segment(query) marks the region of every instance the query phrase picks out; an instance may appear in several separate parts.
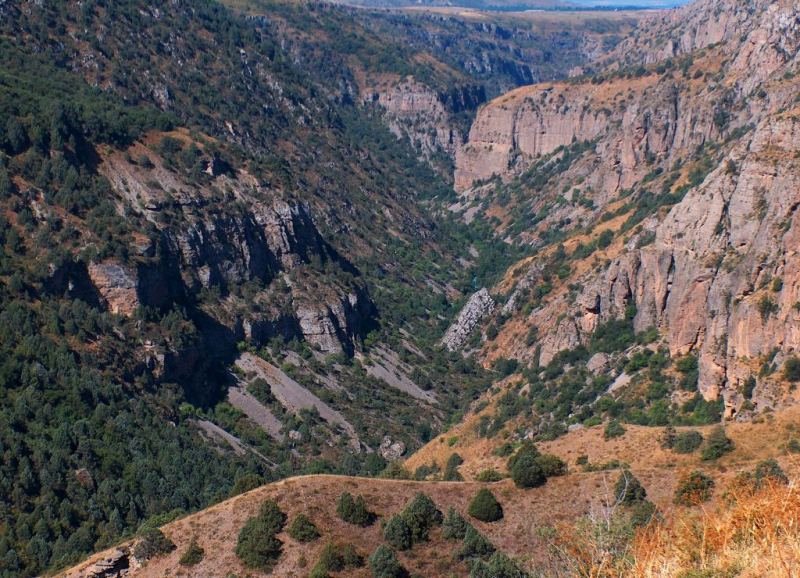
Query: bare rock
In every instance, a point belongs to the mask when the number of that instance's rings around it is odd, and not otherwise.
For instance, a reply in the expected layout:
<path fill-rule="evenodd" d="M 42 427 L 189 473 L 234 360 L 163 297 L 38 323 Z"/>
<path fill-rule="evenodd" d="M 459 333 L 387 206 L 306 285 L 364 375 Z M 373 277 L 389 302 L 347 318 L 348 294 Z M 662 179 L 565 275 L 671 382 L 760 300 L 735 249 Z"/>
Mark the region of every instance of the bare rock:
<path fill-rule="evenodd" d="M 404 454 L 406 450 L 405 444 L 401 441 L 393 442 L 390 437 L 386 436 L 382 440 L 379 448 L 379 452 L 382 457 L 388 461 L 395 461 L 401 458 Z"/>
<path fill-rule="evenodd" d="M 442 344 L 449 350 L 454 351 L 461 349 L 468 340 L 470 335 L 480 322 L 494 310 L 496 303 L 485 287 L 471 296 L 453 324 L 449 327 L 442 340 Z"/>

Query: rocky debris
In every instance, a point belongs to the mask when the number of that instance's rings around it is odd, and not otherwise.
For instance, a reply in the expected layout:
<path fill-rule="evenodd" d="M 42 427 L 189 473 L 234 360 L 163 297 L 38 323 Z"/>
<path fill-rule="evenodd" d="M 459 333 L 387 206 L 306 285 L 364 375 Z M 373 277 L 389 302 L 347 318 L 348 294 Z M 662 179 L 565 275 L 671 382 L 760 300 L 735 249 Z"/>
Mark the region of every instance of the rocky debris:
<path fill-rule="evenodd" d="M 587 362 L 586 366 L 588 371 L 589 371 L 595 375 L 600 375 L 609 369 L 610 365 L 610 357 L 606 354 L 601 352 L 593 355 Z"/>
<path fill-rule="evenodd" d="M 368 374 L 381 380 L 391 386 L 412 396 L 417 399 L 430 403 L 436 403 L 436 396 L 434 392 L 424 390 L 411 380 L 409 376 L 411 369 L 399 359 L 398 355 L 393 351 L 380 348 L 375 348 L 368 359 L 363 364 Z"/>
<path fill-rule="evenodd" d="M 131 316 L 140 304 L 137 289 L 137 275 L 135 270 L 113 262 L 97 263 L 92 262 L 88 266 L 89 277 L 110 311 L 115 314 L 126 316 Z"/>
<path fill-rule="evenodd" d="M 126 549 L 121 548 L 114 551 L 104 558 L 87 567 L 77 574 L 76 578 L 122 578 L 130 575 L 131 557 L 130 552 Z"/>
<path fill-rule="evenodd" d="M 230 404 L 244 413 L 249 419 L 255 423 L 265 431 L 274 439 L 280 441 L 284 438 L 281 434 L 282 426 L 280 422 L 269 409 L 243 387 L 237 386 L 228 388 L 228 394 L 227 399 Z"/>
<path fill-rule="evenodd" d="M 442 343 L 449 351 L 456 351 L 462 348 L 469 339 L 471 333 L 485 317 L 492 313 L 496 305 L 494 300 L 485 287 L 473 294 L 462 309 L 454 323 L 448 329 L 442 339 Z"/>
<path fill-rule="evenodd" d="M 339 411 L 332 408 L 313 393 L 309 391 L 278 368 L 264 360 L 250 353 L 243 353 L 236 361 L 236 365 L 246 373 L 251 373 L 266 380 L 276 398 L 287 410 L 297 413 L 302 409 L 308 409 L 315 408 L 321 417 L 331 425 L 342 430 L 349 440 L 352 449 L 357 452 L 361 452 L 361 444 L 354 428 Z"/>
<path fill-rule="evenodd" d="M 401 441 L 393 442 L 389 436 L 385 436 L 382 441 L 379 447 L 379 452 L 382 457 L 388 461 L 396 461 L 402 457 L 406 450 L 405 444 Z"/>
<path fill-rule="evenodd" d="M 288 434 L 288 438 L 293 441 L 299 442 L 302 441 L 303 437 L 301 432 L 297 430 L 290 430 Z"/>

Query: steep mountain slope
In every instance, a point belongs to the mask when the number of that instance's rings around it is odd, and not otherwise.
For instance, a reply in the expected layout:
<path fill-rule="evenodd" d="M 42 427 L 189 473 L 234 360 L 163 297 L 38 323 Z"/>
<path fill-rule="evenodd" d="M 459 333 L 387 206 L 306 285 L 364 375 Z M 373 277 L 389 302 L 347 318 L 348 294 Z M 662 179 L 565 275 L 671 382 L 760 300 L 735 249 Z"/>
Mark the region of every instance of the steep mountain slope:
<path fill-rule="evenodd" d="M 791 368 L 796 342 L 794 239 L 796 226 L 796 114 L 799 17 L 795 3 L 697 2 L 666 17 L 657 17 L 621 46 L 620 53 L 636 55 L 640 64 L 568 83 L 525 87 L 498 98 L 480 110 L 464 147 L 456 155 L 456 185 L 462 192 L 462 202 L 453 208 L 493 219 L 497 229 L 510 239 L 539 247 L 539 257 L 516 264 L 496 290 L 508 299 L 499 312 L 504 326 L 484 349 L 489 360 L 502 356 L 546 366 L 570 349 L 584 362 L 590 354 L 613 354 L 617 345 L 602 342 L 616 332 L 629 330 L 631 338 L 619 348 L 631 346 L 633 334 L 656 330 L 648 339 L 661 340 L 671 357 L 698 356 L 699 391 L 706 400 L 725 399 L 726 415 L 778 405 L 789 392 L 784 378 L 795 379 L 789 370 L 777 374 L 775 368 Z M 678 44 L 671 43 L 678 25 L 691 33 Z"/>

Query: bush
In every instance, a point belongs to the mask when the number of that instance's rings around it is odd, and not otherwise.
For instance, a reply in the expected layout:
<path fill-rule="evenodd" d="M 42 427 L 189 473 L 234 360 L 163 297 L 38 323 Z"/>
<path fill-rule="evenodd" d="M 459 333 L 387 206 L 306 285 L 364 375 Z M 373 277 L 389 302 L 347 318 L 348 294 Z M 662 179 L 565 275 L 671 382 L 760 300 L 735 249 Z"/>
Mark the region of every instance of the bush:
<path fill-rule="evenodd" d="M 473 564 L 468 578 L 530 578 L 529 574 L 523 570 L 506 555 L 500 552 L 494 552 L 487 562 L 480 560 Z"/>
<path fill-rule="evenodd" d="M 410 549 L 413 544 L 413 539 L 411 529 L 402 515 L 394 515 L 385 526 L 383 534 L 385 539 L 393 548 L 401 551 Z"/>
<path fill-rule="evenodd" d="M 496 470 L 491 468 L 482 471 L 477 475 L 476 479 L 480 482 L 491 483 L 499 481 L 503 479 L 503 475 Z"/>
<path fill-rule="evenodd" d="M 351 544 L 343 546 L 329 542 L 324 546 L 319 559 L 309 574 L 309 578 L 327 578 L 330 572 L 340 572 L 348 568 L 354 568 L 363 566 L 364 562 L 362 557 Z"/>
<path fill-rule="evenodd" d="M 175 544 L 158 529 L 149 529 L 142 533 L 142 534 L 133 551 L 135 558 L 141 561 L 145 561 L 157 556 L 166 554 L 176 549 Z"/>
<path fill-rule="evenodd" d="M 304 514 L 298 514 L 293 520 L 289 526 L 287 533 L 291 537 L 299 542 L 305 543 L 313 541 L 319 538 L 321 535 L 315 524 Z"/>
<path fill-rule="evenodd" d="M 623 436 L 626 432 L 625 428 L 622 425 L 618 420 L 614 419 L 607 423 L 606 427 L 604 431 L 604 439 L 607 441 L 611 439 Z"/>
<path fill-rule="evenodd" d="M 689 430 L 677 434 L 673 448 L 676 453 L 683 454 L 690 454 L 697 450 L 703 443 L 704 438 L 700 432 L 695 430 Z"/>
<path fill-rule="evenodd" d="M 339 518 L 348 523 L 363 527 L 368 526 L 374 522 L 375 516 L 367 508 L 365 500 L 360 496 L 354 498 L 349 492 L 344 492 L 339 498 L 337 502 L 337 514 Z"/>
<path fill-rule="evenodd" d="M 761 486 L 766 482 L 776 483 L 785 485 L 789 483 L 788 478 L 776 460 L 772 459 L 768 459 L 759 463 L 756 467 L 753 474 L 757 487 Z"/>
<path fill-rule="evenodd" d="M 463 478 L 457 469 L 464 461 L 462 457 L 457 453 L 452 453 L 448 459 L 445 468 L 443 479 L 445 481 L 463 481 Z"/>
<path fill-rule="evenodd" d="M 536 463 L 541 467 L 543 474 L 547 477 L 555 477 L 565 475 L 567 474 L 567 464 L 557 456 L 550 454 L 543 454 L 536 458 Z"/>
<path fill-rule="evenodd" d="M 408 574 L 401 565 L 393 551 L 385 545 L 380 545 L 373 554 L 369 557 L 369 563 L 372 574 L 374 578 L 402 578 Z"/>
<path fill-rule="evenodd" d="M 784 379 L 788 381 L 793 383 L 800 382 L 800 358 L 795 357 L 791 357 L 785 361 L 784 365 L 783 374 Z"/>
<path fill-rule="evenodd" d="M 722 426 L 716 426 L 709 434 L 705 442 L 701 455 L 704 461 L 712 461 L 718 459 L 725 454 L 733 450 L 734 446 L 733 442 L 726 436 L 725 431 Z"/>
<path fill-rule="evenodd" d="M 525 455 L 515 460 L 511 469 L 511 476 L 516 486 L 522 488 L 532 488 L 540 486 L 546 483 L 546 477 L 536 458 L 529 455 Z"/>
<path fill-rule="evenodd" d="M 470 525 L 452 506 L 448 511 L 447 515 L 444 519 L 443 524 L 442 534 L 445 539 L 452 539 L 463 540 L 467 529 Z"/>
<path fill-rule="evenodd" d="M 190 542 L 187 548 L 181 556 L 179 563 L 184 566 L 193 566 L 199 563 L 204 557 L 205 553 L 203 548 L 199 546 L 195 537 L 193 537 Z"/>
<path fill-rule="evenodd" d="M 635 528 L 644 527 L 648 525 L 656 514 L 656 505 L 647 500 L 643 500 L 632 505 L 631 510 L 630 524 Z"/>
<path fill-rule="evenodd" d="M 711 497 L 715 483 L 712 479 L 701 472 L 697 471 L 693 471 L 688 475 L 681 479 L 675 493 L 674 502 L 679 505 L 692 506 L 697 505 L 707 500 Z"/>
<path fill-rule="evenodd" d="M 443 520 L 443 514 L 436 506 L 429 496 L 422 493 L 417 493 L 401 514 L 411 531 L 413 542 L 417 542 L 424 541 L 428 539 L 429 530 L 435 525 L 441 524 Z"/>
<path fill-rule="evenodd" d="M 481 488 L 469 504 L 468 512 L 470 516 L 484 522 L 494 522 L 503 518 L 503 510 L 501 505 L 496 499 L 492 492 L 485 488 Z"/>
<path fill-rule="evenodd" d="M 460 560 L 470 560 L 486 558 L 495 552 L 495 548 L 487 538 L 479 533 L 474 527 L 470 526 L 466 530 L 462 545 L 457 555 Z"/>
<path fill-rule="evenodd" d="M 271 570 L 280 554 L 282 549 L 282 542 L 277 538 L 277 534 L 282 530 L 286 522 L 286 516 L 274 501 L 268 500 L 262 505 L 258 515 L 249 519 L 239 533 L 235 552 L 244 565 L 250 568 L 266 572 Z"/>
<path fill-rule="evenodd" d="M 647 495 L 646 490 L 638 479 L 628 470 L 623 470 L 618 479 L 615 486 L 615 498 L 619 503 L 630 506 L 645 500 Z"/>

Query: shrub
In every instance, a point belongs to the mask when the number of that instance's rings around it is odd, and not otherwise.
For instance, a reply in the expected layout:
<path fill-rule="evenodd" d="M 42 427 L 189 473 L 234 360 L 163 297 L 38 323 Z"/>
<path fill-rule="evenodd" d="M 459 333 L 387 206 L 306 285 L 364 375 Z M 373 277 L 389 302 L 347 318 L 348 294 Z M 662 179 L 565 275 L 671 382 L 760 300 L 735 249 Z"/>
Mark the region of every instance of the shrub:
<path fill-rule="evenodd" d="M 143 532 L 139 540 L 134 548 L 134 557 L 141 561 L 145 561 L 157 556 L 163 555 L 175 550 L 176 546 L 170 539 L 165 536 L 161 530 L 153 528 Z"/>
<path fill-rule="evenodd" d="M 457 469 L 464 461 L 462 457 L 457 453 L 452 453 L 449 457 L 446 464 L 443 479 L 445 481 L 463 481 L 463 478 Z"/>
<path fill-rule="evenodd" d="M 661 440 L 661 444 L 660 444 L 663 449 L 672 449 L 675 447 L 677 440 L 677 434 L 675 428 L 672 426 L 667 426 L 664 430 Z"/>
<path fill-rule="evenodd" d="M 470 525 L 452 506 L 448 511 L 447 515 L 444 519 L 443 524 L 442 534 L 445 539 L 454 539 L 463 540 L 467 529 Z"/>
<path fill-rule="evenodd" d="M 536 463 L 541 467 L 543 474 L 547 477 L 554 477 L 566 475 L 567 471 L 567 464 L 562 460 L 556 456 L 551 454 L 543 454 L 536 458 Z"/>
<path fill-rule="evenodd" d="M 707 500 L 711 497 L 715 483 L 713 479 L 698 471 L 694 471 L 689 474 L 680 480 L 675 493 L 674 502 L 679 505 L 692 506 L 697 505 Z"/>
<path fill-rule="evenodd" d="M 402 578 L 408 574 L 401 565 L 393 551 L 385 545 L 380 545 L 370 557 L 369 560 L 370 569 L 374 578 Z"/>
<path fill-rule="evenodd" d="M 462 545 L 457 555 L 460 560 L 471 560 L 488 557 L 495 552 L 495 548 L 487 538 L 479 533 L 474 527 L 470 526 L 466 530 Z"/>
<path fill-rule="evenodd" d="M 410 549 L 413 544 L 413 539 L 411 529 L 402 515 L 394 515 L 385 526 L 383 534 L 385 539 L 393 548 L 401 551 Z"/>
<path fill-rule="evenodd" d="M 473 564 L 468 578 L 530 578 L 529 574 L 523 570 L 506 555 L 500 552 L 495 552 L 486 562 L 479 560 Z"/>
<path fill-rule="evenodd" d="M 443 520 L 443 514 L 436 506 L 430 497 L 422 493 L 417 493 L 401 514 L 411 531 L 413 541 L 418 542 L 427 540 L 429 531 L 433 526 L 441 524 Z"/>
<path fill-rule="evenodd" d="M 726 436 L 723 426 L 717 426 L 709 433 L 702 450 L 701 456 L 704 461 L 712 461 L 718 459 L 725 454 L 733 450 L 734 446 L 733 442 Z"/>
<path fill-rule="evenodd" d="M 492 492 L 485 488 L 481 488 L 469 504 L 468 511 L 469 515 L 483 522 L 492 522 L 497 521 L 503 518 L 503 510 L 501 505 L 496 499 Z"/>
<path fill-rule="evenodd" d="M 698 449 L 703 443 L 703 435 L 698 431 L 694 430 L 690 430 L 679 433 L 676 437 L 673 448 L 676 453 L 683 454 L 687 454 L 692 453 Z"/>
<path fill-rule="evenodd" d="M 244 565 L 250 568 L 267 572 L 271 570 L 280 554 L 282 549 L 282 542 L 277 538 L 277 534 L 282 530 L 286 522 L 286 516 L 274 501 L 269 500 L 262 504 L 259 514 L 249 519 L 240 531 L 238 537 L 235 552 Z"/>
<path fill-rule="evenodd" d="M 531 488 L 543 485 L 546 481 L 546 477 L 536 458 L 529 455 L 525 455 L 515 460 L 511 469 L 511 476 L 516 486 L 522 488 Z"/>
<path fill-rule="evenodd" d="M 618 420 L 614 419 L 607 423 L 606 427 L 604 431 L 604 438 L 606 441 L 615 438 L 623 436 L 626 432 L 625 428 L 622 425 Z"/>
<path fill-rule="evenodd" d="M 477 481 L 481 482 L 490 483 L 499 481 L 503 479 L 503 476 L 497 470 L 490 468 L 482 471 L 476 477 Z"/>
<path fill-rule="evenodd" d="M 643 527 L 649 525 L 656 513 L 656 505 L 647 500 L 643 500 L 632 505 L 630 521 L 631 525 L 635 528 Z"/>
<path fill-rule="evenodd" d="M 386 479 L 408 480 L 412 479 L 412 474 L 399 462 L 395 461 L 388 464 L 384 470 L 380 473 L 379 477 Z"/>
<path fill-rule="evenodd" d="M 757 485 L 759 487 L 765 482 L 769 481 L 773 483 L 777 483 L 785 485 L 789 482 L 788 478 L 776 460 L 772 459 L 768 459 L 759 463 L 756 467 L 753 475 Z"/>
<path fill-rule="evenodd" d="M 205 553 L 203 548 L 199 546 L 195 537 L 193 537 L 190 542 L 187 548 L 181 556 L 179 563 L 184 566 L 193 566 L 199 563 L 204 557 Z"/>
<path fill-rule="evenodd" d="M 339 518 L 346 522 L 363 527 L 369 526 L 374 520 L 374 515 L 368 510 L 364 498 L 360 496 L 354 497 L 348 492 L 344 492 L 339 498 L 337 502 L 337 514 Z"/>
<path fill-rule="evenodd" d="M 348 568 L 354 568 L 363 566 L 364 562 L 362 557 L 350 543 L 343 546 L 329 542 L 324 547 L 318 561 L 312 569 L 308 578 L 327 578 L 330 572 L 340 572 Z"/>
<path fill-rule="evenodd" d="M 784 365 L 783 374 L 784 379 L 788 381 L 793 383 L 800 382 L 800 358 L 795 357 L 791 357 L 785 361 Z"/>
<path fill-rule="evenodd" d="M 629 506 L 645 500 L 647 495 L 646 490 L 638 479 L 628 470 L 623 470 L 618 479 L 615 486 L 615 498 L 618 502 Z"/>
<path fill-rule="evenodd" d="M 304 543 L 313 541 L 319 538 L 321 535 L 315 524 L 304 514 L 298 514 L 293 520 L 289 526 L 287 532 L 289 536 L 298 541 Z"/>

